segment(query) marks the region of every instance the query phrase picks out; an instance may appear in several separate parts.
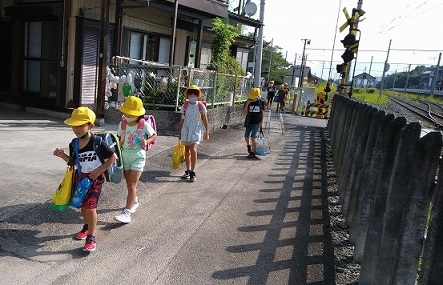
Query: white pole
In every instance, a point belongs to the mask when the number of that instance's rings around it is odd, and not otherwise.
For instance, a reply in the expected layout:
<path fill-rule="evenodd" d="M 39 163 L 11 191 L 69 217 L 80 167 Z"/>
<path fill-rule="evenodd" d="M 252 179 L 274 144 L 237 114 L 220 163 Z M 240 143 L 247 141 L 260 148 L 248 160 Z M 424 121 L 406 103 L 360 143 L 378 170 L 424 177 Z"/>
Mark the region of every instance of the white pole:
<path fill-rule="evenodd" d="M 262 25 L 259 29 L 258 36 L 258 42 L 257 47 L 258 45 L 257 51 L 255 65 L 254 83 L 254 87 L 261 87 L 260 84 L 261 73 L 262 63 L 263 41 L 263 34 L 264 14 L 265 0 L 261 0 L 260 7 L 260 21 Z"/>

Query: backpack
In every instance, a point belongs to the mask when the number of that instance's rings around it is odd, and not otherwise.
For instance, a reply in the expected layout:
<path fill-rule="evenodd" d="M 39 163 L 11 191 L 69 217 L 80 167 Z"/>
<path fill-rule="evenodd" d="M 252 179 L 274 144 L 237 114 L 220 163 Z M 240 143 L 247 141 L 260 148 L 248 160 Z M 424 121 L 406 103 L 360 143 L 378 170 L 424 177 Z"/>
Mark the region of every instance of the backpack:
<path fill-rule="evenodd" d="M 138 121 L 137 130 L 140 134 L 143 130 L 144 126 L 144 123 L 147 122 L 154 130 L 156 134 L 157 132 L 156 123 L 155 119 L 153 115 L 143 115 L 145 116 Z M 124 141 L 125 137 L 126 131 L 127 122 L 123 115 L 122 117 L 121 126 L 121 133 L 120 144 L 122 145 Z M 153 141 L 143 148 L 147 151 L 156 145 L 156 140 L 155 140 Z"/>
<path fill-rule="evenodd" d="M 101 155 L 101 144 L 102 140 L 112 149 L 117 156 L 117 160 L 104 172 L 107 182 L 120 183 L 122 179 L 123 175 L 123 167 L 121 150 L 120 145 L 118 138 L 115 133 L 109 132 L 94 133 L 94 138 L 93 147 L 96 154 L 103 165 L 105 162 L 104 158 Z M 77 165 L 79 165 L 78 156 L 78 138 L 75 138 L 73 141 L 74 150 L 76 154 L 77 160 Z"/>
<path fill-rule="evenodd" d="M 202 101 L 198 100 L 197 103 L 198 103 L 199 111 L 202 112 L 203 112 L 203 106 L 206 106 L 206 102 L 204 101 Z M 185 101 L 185 103 L 184 103 L 182 108 L 183 108 L 186 113 L 186 111 L 187 110 L 189 103 L 189 101 Z"/>

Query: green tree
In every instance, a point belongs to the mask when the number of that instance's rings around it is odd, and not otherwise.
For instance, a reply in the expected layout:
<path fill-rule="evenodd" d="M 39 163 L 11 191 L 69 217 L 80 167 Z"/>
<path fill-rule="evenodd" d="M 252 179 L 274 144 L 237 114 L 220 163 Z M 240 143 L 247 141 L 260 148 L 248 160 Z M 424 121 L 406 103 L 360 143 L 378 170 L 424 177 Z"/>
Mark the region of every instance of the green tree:
<path fill-rule="evenodd" d="M 230 24 L 225 20 L 219 18 L 215 18 L 213 22 L 213 26 L 212 30 L 214 34 L 214 39 L 213 39 L 211 48 L 212 54 L 211 62 L 208 69 L 217 71 L 221 73 L 231 74 L 236 75 L 244 75 L 244 72 L 238 61 L 230 54 L 230 48 L 239 34 L 238 28 Z"/>
<path fill-rule="evenodd" d="M 285 58 L 282 53 L 282 48 L 278 46 L 272 46 L 271 43 L 264 40 L 263 43 L 262 59 L 262 63 L 261 76 L 267 78 L 268 78 L 268 72 L 269 70 L 269 80 L 274 80 L 278 84 L 283 82 L 283 78 L 287 75 L 287 70 L 291 65 Z M 254 61 L 253 57 L 253 53 L 250 53 L 249 61 Z M 270 57 L 272 53 L 272 58 Z"/>

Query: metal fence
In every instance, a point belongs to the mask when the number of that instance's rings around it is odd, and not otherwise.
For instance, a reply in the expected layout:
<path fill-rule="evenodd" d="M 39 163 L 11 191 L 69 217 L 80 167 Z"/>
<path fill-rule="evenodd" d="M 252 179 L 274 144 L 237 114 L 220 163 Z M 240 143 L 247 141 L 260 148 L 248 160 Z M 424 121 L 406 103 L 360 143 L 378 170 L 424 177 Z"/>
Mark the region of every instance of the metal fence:
<path fill-rule="evenodd" d="M 218 73 L 214 71 L 178 66 L 172 66 L 121 57 L 117 57 L 119 63 L 114 64 L 109 67 L 106 92 L 107 96 L 107 100 L 105 104 L 105 108 L 112 106 L 119 106 L 127 96 L 133 95 L 141 98 L 146 106 L 153 109 L 172 109 L 177 111 L 185 99 L 183 93 L 188 86 L 192 84 L 197 85 L 202 91 L 204 95 L 203 100 L 207 101 L 207 106 L 211 108 L 243 102 L 247 99 L 247 95 L 252 85 L 252 79 L 248 76 L 238 76 Z"/>

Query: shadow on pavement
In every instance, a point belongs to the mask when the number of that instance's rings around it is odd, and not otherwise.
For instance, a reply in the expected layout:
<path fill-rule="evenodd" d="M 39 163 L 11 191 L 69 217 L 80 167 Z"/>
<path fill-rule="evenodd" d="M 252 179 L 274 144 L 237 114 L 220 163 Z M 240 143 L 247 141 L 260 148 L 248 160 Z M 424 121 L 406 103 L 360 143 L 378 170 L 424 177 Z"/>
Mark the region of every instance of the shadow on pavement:
<path fill-rule="evenodd" d="M 267 216 L 270 220 L 269 224 L 244 225 L 236 229 L 240 232 L 247 234 L 253 233 L 264 234 L 263 242 L 257 243 L 233 245 L 226 248 L 228 252 L 240 257 L 242 253 L 255 251 L 258 256 L 255 263 L 249 266 L 225 269 L 213 272 L 213 279 L 228 280 L 244 277 L 248 278 L 247 284 L 266 284 L 272 274 L 283 271 L 287 272 L 288 284 L 335 284 L 334 251 L 328 227 L 329 223 L 327 179 L 326 147 L 324 130 L 313 127 L 298 127 L 294 125 L 289 125 L 290 136 L 294 133 L 293 139 L 289 139 L 284 147 L 284 151 L 279 156 L 271 173 L 267 174 L 264 184 L 270 187 L 255 190 L 264 193 L 275 193 L 277 198 L 256 199 L 252 201 L 264 209 L 250 212 L 244 214 L 254 217 L 260 217 Z M 270 210 L 270 205 L 276 206 Z M 289 257 L 288 252 L 292 253 Z"/>

